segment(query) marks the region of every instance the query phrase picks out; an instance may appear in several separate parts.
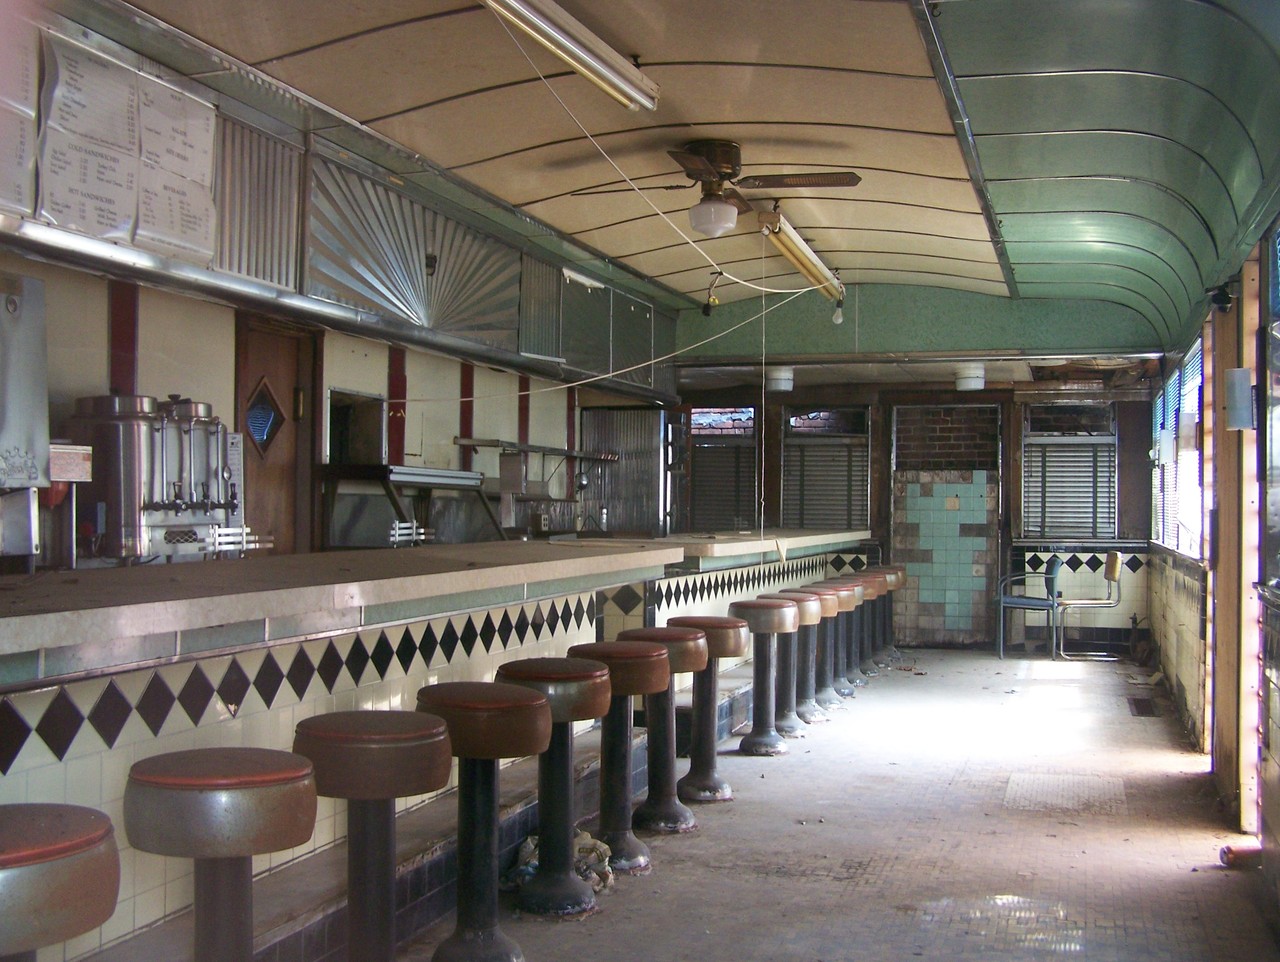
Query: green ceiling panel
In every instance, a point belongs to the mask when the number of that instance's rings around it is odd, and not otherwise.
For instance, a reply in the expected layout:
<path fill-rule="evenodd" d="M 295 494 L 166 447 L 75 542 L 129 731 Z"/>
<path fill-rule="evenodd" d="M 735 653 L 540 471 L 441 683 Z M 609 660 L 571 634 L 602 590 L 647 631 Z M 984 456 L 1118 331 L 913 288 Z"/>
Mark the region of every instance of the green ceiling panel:
<path fill-rule="evenodd" d="M 1081 298 L 1113 299 L 1113 290 L 1130 291 L 1137 300 L 1126 298 L 1121 301 L 1139 311 L 1166 330 L 1175 323 L 1179 315 L 1178 306 L 1166 290 L 1142 272 L 1110 264 L 1059 263 L 1055 264 L 1020 264 L 1016 272 L 1021 296 L 1034 297 L 1037 286 L 1042 284 L 1065 285 L 1079 292 L 1070 296 Z"/>

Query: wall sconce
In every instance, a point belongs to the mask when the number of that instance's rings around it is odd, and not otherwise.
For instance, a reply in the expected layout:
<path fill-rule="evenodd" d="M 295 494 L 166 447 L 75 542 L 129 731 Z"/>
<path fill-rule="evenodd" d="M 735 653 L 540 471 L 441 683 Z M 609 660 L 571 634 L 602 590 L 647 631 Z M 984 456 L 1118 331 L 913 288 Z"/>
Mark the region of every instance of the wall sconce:
<path fill-rule="evenodd" d="M 1225 426 L 1227 430 L 1256 430 L 1256 408 L 1251 369 L 1245 368 L 1233 368 L 1223 371 L 1225 410 Z"/>

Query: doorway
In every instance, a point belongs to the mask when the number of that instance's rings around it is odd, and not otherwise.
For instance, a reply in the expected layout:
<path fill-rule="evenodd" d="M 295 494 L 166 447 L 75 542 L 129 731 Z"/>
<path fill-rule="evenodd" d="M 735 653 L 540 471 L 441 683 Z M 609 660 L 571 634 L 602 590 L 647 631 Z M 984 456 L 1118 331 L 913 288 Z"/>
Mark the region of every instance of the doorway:
<path fill-rule="evenodd" d="M 241 312 L 237 314 L 236 351 L 236 429 L 244 434 L 245 523 L 260 537 L 272 540 L 272 554 L 288 554 L 311 551 L 311 467 L 313 446 L 309 400 L 314 397 L 315 333 L 261 316 Z"/>

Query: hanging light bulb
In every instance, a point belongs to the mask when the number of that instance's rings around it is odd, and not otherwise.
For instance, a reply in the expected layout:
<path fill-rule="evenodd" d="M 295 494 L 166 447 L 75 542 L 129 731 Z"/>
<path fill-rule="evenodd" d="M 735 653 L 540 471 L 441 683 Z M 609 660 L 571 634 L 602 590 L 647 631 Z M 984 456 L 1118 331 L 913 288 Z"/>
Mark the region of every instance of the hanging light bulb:
<path fill-rule="evenodd" d="M 836 305 L 832 315 L 832 323 L 835 325 L 839 325 L 843 323 L 844 319 L 843 310 L 843 299 L 836 300 Z"/>

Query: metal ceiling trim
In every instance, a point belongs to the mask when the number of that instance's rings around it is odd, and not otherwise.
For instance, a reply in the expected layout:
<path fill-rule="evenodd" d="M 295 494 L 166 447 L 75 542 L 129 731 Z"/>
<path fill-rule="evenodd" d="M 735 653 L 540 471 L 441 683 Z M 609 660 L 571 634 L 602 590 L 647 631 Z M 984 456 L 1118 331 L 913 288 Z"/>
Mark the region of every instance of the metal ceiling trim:
<path fill-rule="evenodd" d="M 1017 300 L 1020 296 L 1013 268 L 995 209 L 988 191 L 971 126 L 944 46 L 935 26 L 931 0 L 910 0 L 910 6 L 915 17 L 920 35 L 954 126 L 958 143 L 969 173 L 1010 297 Z"/>

